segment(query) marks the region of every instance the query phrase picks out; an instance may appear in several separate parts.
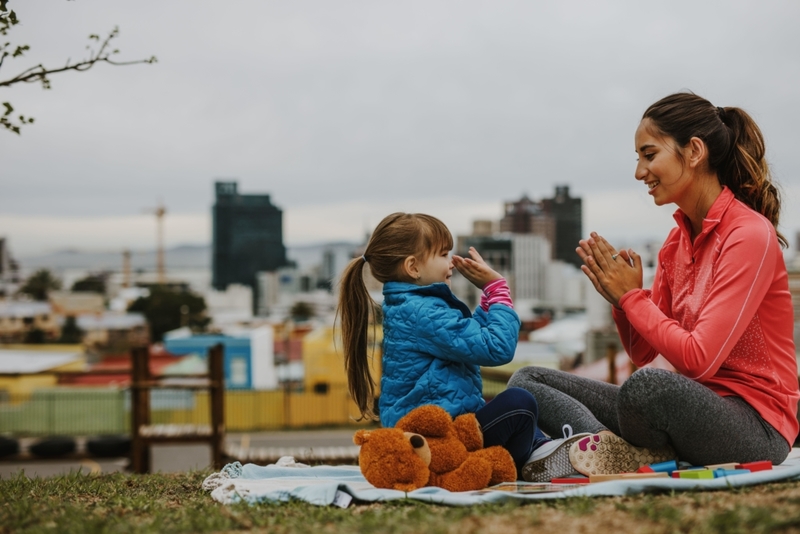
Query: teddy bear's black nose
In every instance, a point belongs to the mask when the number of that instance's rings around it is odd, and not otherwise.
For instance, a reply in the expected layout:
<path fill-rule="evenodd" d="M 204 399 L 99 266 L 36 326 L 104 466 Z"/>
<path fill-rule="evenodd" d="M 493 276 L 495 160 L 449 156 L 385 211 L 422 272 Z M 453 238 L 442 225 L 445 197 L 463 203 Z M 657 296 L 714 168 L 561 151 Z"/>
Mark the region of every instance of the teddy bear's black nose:
<path fill-rule="evenodd" d="M 423 438 L 418 435 L 414 435 L 410 437 L 410 442 L 412 446 L 416 449 L 417 448 L 423 447 L 425 442 Z"/>

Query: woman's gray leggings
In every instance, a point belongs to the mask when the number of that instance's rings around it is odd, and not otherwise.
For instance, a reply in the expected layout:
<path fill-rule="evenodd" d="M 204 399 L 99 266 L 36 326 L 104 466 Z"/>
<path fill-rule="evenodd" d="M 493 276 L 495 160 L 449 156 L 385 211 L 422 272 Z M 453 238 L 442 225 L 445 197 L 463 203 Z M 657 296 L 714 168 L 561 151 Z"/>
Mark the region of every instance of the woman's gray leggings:
<path fill-rule="evenodd" d="M 767 459 L 776 464 L 783 463 L 791 449 L 790 444 L 747 403 L 739 397 L 722 397 L 704 386 L 679 374 L 660 369 L 643 368 L 638 370 L 620 386 L 576 376 L 565 372 L 537 367 L 526 367 L 515 372 L 507 385 L 527 389 L 535 396 L 539 407 L 539 426 L 548 435 L 559 438 L 563 424 L 569 424 L 575 433 L 609 430 L 635 446 L 655 448 L 671 445 L 677 452 L 679 459 L 695 465 L 707 465 L 732 462 L 742 463 Z"/>

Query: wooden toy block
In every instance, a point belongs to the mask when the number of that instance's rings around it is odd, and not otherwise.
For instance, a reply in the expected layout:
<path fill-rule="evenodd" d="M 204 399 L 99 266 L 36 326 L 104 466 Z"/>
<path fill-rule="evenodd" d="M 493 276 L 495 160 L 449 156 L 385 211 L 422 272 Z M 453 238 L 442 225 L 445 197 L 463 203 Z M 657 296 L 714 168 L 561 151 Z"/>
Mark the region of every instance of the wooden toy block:
<path fill-rule="evenodd" d="M 719 469 L 728 470 L 736 469 L 739 464 L 735 462 L 730 463 L 725 463 L 708 465 L 704 466 L 707 469 L 715 470 Z"/>
<path fill-rule="evenodd" d="M 695 470 L 685 470 L 679 472 L 679 478 L 684 479 L 711 479 L 715 478 L 714 471 L 705 469 L 697 469 Z"/>
<path fill-rule="evenodd" d="M 676 470 L 671 473 L 671 477 L 674 478 L 682 478 L 681 473 L 684 473 L 690 471 L 694 471 L 707 470 L 707 468 L 705 467 L 692 466 L 680 470 Z"/>
<path fill-rule="evenodd" d="M 738 469 L 746 469 L 752 472 L 767 470 L 772 470 L 772 463 L 769 461 L 758 461 L 741 464 L 737 464 L 735 468 Z"/>
<path fill-rule="evenodd" d="M 750 474 L 751 471 L 744 469 L 714 469 L 714 478 L 718 478 L 736 475 L 745 474 Z"/>
<path fill-rule="evenodd" d="M 592 483 L 609 481 L 612 480 L 646 479 L 651 478 L 667 478 L 670 476 L 666 473 L 657 473 L 629 473 L 611 474 L 591 475 L 589 478 Z"/>
<path fill-rule="evenodd" d="M 649 465 L 645 465 L 640 467 L 639 467 L 636 472 L 639 473 L 653 473 L 656 471 Z"/>
<path fill-rule="evenodd" d="M 649 467 L 655 472 L 665 472 L 669 474 L 678 469 L 677 461 L 673 460 L 668 461 L 652 464 L 651 463 Z"/>

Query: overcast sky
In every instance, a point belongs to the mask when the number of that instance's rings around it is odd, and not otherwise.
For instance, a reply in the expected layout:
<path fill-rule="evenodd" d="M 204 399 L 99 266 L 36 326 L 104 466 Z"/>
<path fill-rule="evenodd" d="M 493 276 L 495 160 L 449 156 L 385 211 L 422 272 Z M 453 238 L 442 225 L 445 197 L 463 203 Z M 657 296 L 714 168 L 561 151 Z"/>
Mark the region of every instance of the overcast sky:
<path fill-rule="evenodd" d="M 241 193 L 268 193 L 284 213 L 284 236 L 288 245 L 357 239 L 391 211 L 423 211 L 441 217 L 455 233 L 465 233 L 475 218 L 499 218 L 504 200 L 550 196 L 558 183 L 584 199 L 584 231 L 597 230 L 621 244 L 647 238 L 662 240 L 671 226 L 674 207 L 654 207 L 642 184 L 634 180 L 633 133 L 646 106 L 669 93 L 689 89 L 722 106 L 738 105 L 753 114 L 765 134 L 772 171 L 784 190 L 782 229 L 792 240 L 800 227 L 799 89 L 800 85 L 800 2 L 790 1 L 519 1 L 386 1 L 142 0 L 9 0 L 22 22 L 5 39 L 32 47 L 25 57 L 4 62 L 0 81 L 37 62 L 53 67 L 83 57 L 88 35 L 120 26 L 119 60 L 158 56 L 158 64 L 117 67 L 99 65 L 87 72 L 53 75 L 51 91 L 31 84 L 0 90 L 0 98 L 37 121 L 18 136 L 0 131 L 0 230 L 18 257 L 67 248 L 106 250 L 153 248 L 155 239 L 155 217 L 144 212 L 161 201 L 167 206 L 166 244 L 209 243 L 214 179 L 237 179 Z"/>

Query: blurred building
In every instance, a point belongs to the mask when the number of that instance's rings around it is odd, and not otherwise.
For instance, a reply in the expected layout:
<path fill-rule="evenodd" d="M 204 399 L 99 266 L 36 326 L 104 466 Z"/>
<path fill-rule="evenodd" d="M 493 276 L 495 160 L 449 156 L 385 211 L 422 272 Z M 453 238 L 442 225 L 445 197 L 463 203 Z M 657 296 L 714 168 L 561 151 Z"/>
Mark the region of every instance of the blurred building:
<path fill-rule="evenodd" d="M 242 195 L 238 193 L 236 182 L 215 182 L 216 199 L 212 212 L 213 220 L 212 285 L 215 289 L 224 291 L 229 284 L 240 284 L 250 287 L 257 293 L 256 274 L 263 271 L 274 271 L 288 264 L 282 233 L 282 211 L 271 203 L 269 195 Z M 256 293 L 253 304 L 254 310 L 258 298 Z"/>
<path fill-rule="evenodd" d="M 560 260 L 580 268 L 582 262 L 575 251 L 579 241 L 582 237 L 582 198 L 570 197 L 569 186 L 565 185 L 556 186 L 555 195 L 551 198 L 546 198 L 541 201 L 544 212 L 552 216 L 555 222 L 555 239 L 553 243 L 554 259 Z"/>
<path fill-rule="evenodd" d="M 788 283 L 793 305 L 795 325 L 794 334 L 796 352 L 800 357 L 800 262 L 797 262 L 788 269 Z"/>
<path fill-rule="evenodd" d="M 269 327 L 260 327 L 255 329 L 243 330 L 226 334 L 193 334 L 187 327 L 168 333 L 164 336 L 164 347 L 168 352 L 178 355 L 196 355 L 201 358 L 206 358 L 209 348 L 219 343 L 223 345 L 223 361 L 226 389 L 254 389 L 265 390 L 277 388 L 278 384 L 274 355 L 273 329 Z"/>
<path fill-rule="evenodd" d="M 544 236 L 551 244 L 556 242 L 556 223 L 553 215 L 545 212 L 542 203 L 534 201 L 525 195 L 518 201 L 506 202 L 504 206 L 504 215 L 500 222 L 500 231 L 521 234 L 534 234 Z"/>
<path fill-rule="evenodd" d="M 94 353 L 103 354 L 116 354 L 130 351 L 134 347 L 150 345 L 150 330 L 145 316 L 140 313 L 131 312 L 125 313 L 104 311 L 100 313 L 81 314 L 76 316 L 76 325 L 83 334 L 83 344 Z"/>
<path fill-rule="evenodd" d="M 51 347 L 38 345 L 27 347 L 17 347 L 0 350 L 0 400 L 9 400 L 9 398 L 31 395 L 36 389 L 55 386 L 58 382 L 58 374 L 67 371 L 83 371 L 86 367 L 86 360 L 79 346 L 55 346 Z"/>
<path fill-rule="evenodd" d="M 304 385 L 305 391 L 321 394 L 326 393 L 333 389 L 347 389 L 347 378 L 341 351 L 342 347 L 341 330 L 327 325 L 316 329 L 305 335 L 302 341 L 302 352 L 304 372 Z M 383 336 L 381 325 L 376 325 L 367 329 L 369 338 L 367 345 L 370 373 L 378 388 L 375 393 L 379 394 L 381 372 L 382 342 Z"/>
<path fill-rule="evenodd" d="M 513 300 L 525 300 L 542 301 L 546 299 L 547 270 L 551 260 L 551 243 L 541 235 L 527 234 L 500 233 L 488 236 L 484 235 L 458 236 L 457 241 L 456 253 L 465 257 L 470 246 L 475 247 L 487 263 L 508 280 Z M 454 292 L 471 307 L 477 306 L 481 291 L 465 279 L 454 274 L 452 281 Z"/>
<path fill-rule="evenodd" d="M 207 313 L 215 327 L 224 327 L 232 325 L 249 323 L 253 318 L 253 289 L 241 284 L 230 284 L 224 291 L 210 290 L 203 295 L 207 306 Z"/>
<path fill-rule="evenodd" d="M 53 313 L 65 316 L 75 316 L 85 314 L 102 314 L 105 310 L 105 299 L 103 294 L 92 292 L 50 291 L 48 294 L 48 300 L 52 308 Z"/>
<path fill-rule="evenodd" d="M 520 200 L 506 202 L 504 206 L 504 215 L 500 222 L 500 232 L 507 232 L 517 234 L 535 234 L 546 238 L 552 245 L 552 258 L 568 263 L 580 268 L 581 261 L 575 252 L 578 242 L 582 237 L 582 199 L 569 196 L 569 186 L 561 185 L 555 187 L 555 195 L 551 198 L 545 198 L 540 201 L 534 201 L 524 195 Z"/>
<path fill-rule="evenodd" d="M 19 264 L 12 257 L 9 249 L 8 242 L 5 237 L 0 237 L 0 298 L 12 295 L 18 288 L 21 282 L 19 270 Z"/>
<path fill-rule="evenodd" d="M 45 302 L 0 301 L 0 342 L 9 343 L 35 342 L 39 343 L 57 340 L 60 336 L 61 330 L 59 322 L 49 303 Z"/>

